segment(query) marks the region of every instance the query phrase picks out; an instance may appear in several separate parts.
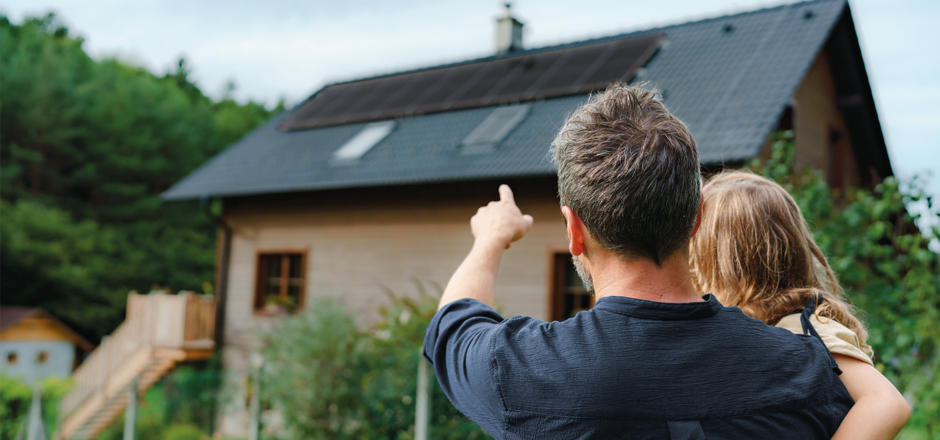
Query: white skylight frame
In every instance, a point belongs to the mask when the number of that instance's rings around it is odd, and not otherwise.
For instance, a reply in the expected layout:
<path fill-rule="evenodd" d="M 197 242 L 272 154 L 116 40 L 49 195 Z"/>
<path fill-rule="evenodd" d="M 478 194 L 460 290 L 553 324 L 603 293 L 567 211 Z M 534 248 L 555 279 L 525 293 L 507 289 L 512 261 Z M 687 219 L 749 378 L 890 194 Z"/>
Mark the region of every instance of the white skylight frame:
<path fill-rule="evenodd" d="M 461 143 L 463 154 L 473 154 L 493 151 L 498 144 L 526 117 L 531 107 L 527 104 L 496 107 Z"/>
<path fill-rule="evenodd" d="M 388 136 L 394 129 L 396 125 L 396 121 L 383 121 L 368 124 L 336 150 L 333 153 L 331 160 L 334 164 L 350 164 L 358 162 L 364 155 Z"/>

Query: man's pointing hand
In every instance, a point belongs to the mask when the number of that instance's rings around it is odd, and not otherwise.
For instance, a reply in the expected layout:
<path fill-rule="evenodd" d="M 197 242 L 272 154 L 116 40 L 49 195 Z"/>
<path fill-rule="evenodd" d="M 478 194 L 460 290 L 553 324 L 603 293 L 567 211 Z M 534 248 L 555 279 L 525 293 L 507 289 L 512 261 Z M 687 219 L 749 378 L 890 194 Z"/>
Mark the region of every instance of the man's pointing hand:
<path fill-rule="evenodd" d="M 515 203 L 512 191 L 506 184 L 499 186 L 500 200 L 490 202 L 487 206 L 479 208 L 477 214 L 471 218 L 471 229 L 477 240 L 492 240 L 502 247 L 509 248 L 511 242 L 517 241 L 525 235 L 533 224 L 533 217 L 529 215 L 523 215 Z"/>

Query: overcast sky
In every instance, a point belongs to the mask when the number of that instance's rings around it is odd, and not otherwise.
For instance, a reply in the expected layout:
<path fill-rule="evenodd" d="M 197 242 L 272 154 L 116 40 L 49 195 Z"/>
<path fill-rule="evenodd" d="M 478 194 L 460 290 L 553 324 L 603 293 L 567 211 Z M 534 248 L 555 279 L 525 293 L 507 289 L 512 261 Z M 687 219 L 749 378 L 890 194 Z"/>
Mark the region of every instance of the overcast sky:
<path fill-rule="evenodd" d="M 85 49 L 96 58 L 114 56 L 161 74 L 174 67 L 178 57 L 185 56 L 200 87 L 210 96 L 221 97 L 229 80 L 237 86 L 234 96 L 241 101 L 249 99 L 272 105 L 282 98 L 295 104 L 327 82 L 487 55 L 494 51 L 495 17 L 501 13 L 501 2 L 489 0 L 328 0 L 250 2 L 241 0 L 223 2 L 168 0 L 135 1 L 115 0 L 0 0 L 0 8 L 17 24 L 26 16 L 55 11 L 74 34 L 85 38 Z M 901 176 L 931 171 L 930 191 L 940 196 L 940 55 L 940 31 L 936 28 L 940 13 L 939 0 L 851 0 L 851 6 L 894 169 Z M 783 1 L 741 0 L 577 0 L 515 0 L 513 10 L 525 24 L 525 46 L 534 47 L 779 5 Z"/>

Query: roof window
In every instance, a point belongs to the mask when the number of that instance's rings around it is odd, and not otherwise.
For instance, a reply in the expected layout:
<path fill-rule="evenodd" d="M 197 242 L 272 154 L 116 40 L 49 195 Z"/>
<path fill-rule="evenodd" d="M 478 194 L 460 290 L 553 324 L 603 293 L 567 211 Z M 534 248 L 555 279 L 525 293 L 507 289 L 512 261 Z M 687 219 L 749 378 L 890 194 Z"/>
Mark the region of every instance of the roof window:
<path fill-rule="evenodd" d="M 530 105 L 514 105 L 494 109 L 487 118 L 468 135 L 461 143 L 463 154 L 470 154 L 493 151 L 498 143 L 510 133 L 525 117 L 530 109 Z"/>
<path fill-rule="evenodd" d="M 331 161 L 335 164 L 349 164 L 357 162 L 360 158 L 390 134 L 396 125 L 395 121 L 384 121 L 368 124 L 354 136 L 333 153 Z"/>

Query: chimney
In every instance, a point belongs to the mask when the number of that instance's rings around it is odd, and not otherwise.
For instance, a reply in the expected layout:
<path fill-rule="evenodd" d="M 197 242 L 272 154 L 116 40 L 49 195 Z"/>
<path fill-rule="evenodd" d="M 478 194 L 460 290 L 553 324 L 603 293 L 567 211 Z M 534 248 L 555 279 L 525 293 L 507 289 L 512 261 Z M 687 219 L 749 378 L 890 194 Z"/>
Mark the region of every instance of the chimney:
<path fill-rule="evenodd" d="M 522 33 L 523 23 L 511 15 L 511 3 L 505 3 L 505 14 L 501 17 L 497 18 L 497 29 L 496 42 L 498 55 L 505 55 L 510 52 L 522 49 Z"/>

